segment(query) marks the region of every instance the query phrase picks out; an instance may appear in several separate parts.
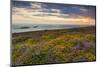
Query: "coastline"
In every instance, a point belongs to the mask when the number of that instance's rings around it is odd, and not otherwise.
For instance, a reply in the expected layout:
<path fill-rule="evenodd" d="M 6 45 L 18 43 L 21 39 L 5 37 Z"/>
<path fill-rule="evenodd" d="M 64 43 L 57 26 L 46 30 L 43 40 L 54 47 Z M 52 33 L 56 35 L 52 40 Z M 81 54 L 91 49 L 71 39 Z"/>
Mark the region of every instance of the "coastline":
<path fill-rule="evenodd" d="M 68 30 L 72 29 L 70 30 L 75 29 L 84 29 L 82 28 L 86 29 L 85 28 L 91 29 L 95 29 L 97 27 L 95 26 L 90 26 L 86 27 L 74 28 L 63 29 L 59 29 L 49 30 L 44 30 L 32 31 L 23 32 L 13 33 L 11 34 L 20 34 L 29 33 L 40 32 L 41 33 L 47 31 L 52 31 L 50 32 L 55 31 L 59 31 L 64 30 Z"/>

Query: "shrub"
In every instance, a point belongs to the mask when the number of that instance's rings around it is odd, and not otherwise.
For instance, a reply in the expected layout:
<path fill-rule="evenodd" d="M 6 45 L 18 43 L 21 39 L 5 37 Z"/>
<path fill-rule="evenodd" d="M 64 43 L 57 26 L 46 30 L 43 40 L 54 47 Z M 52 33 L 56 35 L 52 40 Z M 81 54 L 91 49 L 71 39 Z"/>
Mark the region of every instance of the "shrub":
<path fill-rule="evenodd" d="M 31 39 L 27 39 L 25 42 L 28 44 L 32 45 L 37 43 L 38 41 L 38 40 L 30 38 Z"/>

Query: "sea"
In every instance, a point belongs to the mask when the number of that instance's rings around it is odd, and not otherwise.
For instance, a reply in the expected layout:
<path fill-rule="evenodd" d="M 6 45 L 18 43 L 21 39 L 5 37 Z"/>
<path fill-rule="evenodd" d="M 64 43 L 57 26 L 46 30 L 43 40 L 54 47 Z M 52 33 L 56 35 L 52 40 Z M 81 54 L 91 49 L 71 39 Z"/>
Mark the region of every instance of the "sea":
<path fill-rule="evenodd" d="M 12 33 L 17 33 L 24 32 L 35 31 L 48 30 L 52 30 L 63 29 L 76 28 L 83 27 L 85 26 L 77 25 L 73 25 L 59 24 L 12 24 L 12 28 L 11 26 L 12 30 Z"/>

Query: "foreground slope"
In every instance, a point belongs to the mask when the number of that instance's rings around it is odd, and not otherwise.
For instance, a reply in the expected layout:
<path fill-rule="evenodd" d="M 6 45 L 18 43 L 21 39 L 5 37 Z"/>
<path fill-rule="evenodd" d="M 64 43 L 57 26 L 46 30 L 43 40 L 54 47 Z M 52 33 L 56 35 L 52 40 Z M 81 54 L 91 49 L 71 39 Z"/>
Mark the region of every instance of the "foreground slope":
<path fill-rule="evenodd" d="M 58 63 L 74 62 L 89 61 L 95 61 L 96 59 L 95 48 L 96 50 L 96 41 L 95 30 L 95 26 L 89 26 L 91 27 L 76 28 L 70 29 L 54 30 L 37 31 L 31 32 L 17 33 L 13 33 L 12 36 L 12 64 L 15 65 L 19 65 L 36 64 L 41 64 Z"/>

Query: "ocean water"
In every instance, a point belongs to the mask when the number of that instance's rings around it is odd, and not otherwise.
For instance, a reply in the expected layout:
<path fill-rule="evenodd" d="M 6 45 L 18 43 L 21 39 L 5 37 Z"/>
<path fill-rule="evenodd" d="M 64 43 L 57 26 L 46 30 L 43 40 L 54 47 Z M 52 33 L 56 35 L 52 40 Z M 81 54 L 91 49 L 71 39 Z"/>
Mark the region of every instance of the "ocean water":
<path fill-rule="evenodd" d="M 33 31 L 47 30 L 52 30 L 63 29 L 74 28 L 78 28 L 83 26 L 77 25 L 68 25 L 58 24 L 60 25 L 56 24 L 52 25 L 54 24 L 12 24 L 12 33 L 26 32 Z"/>

